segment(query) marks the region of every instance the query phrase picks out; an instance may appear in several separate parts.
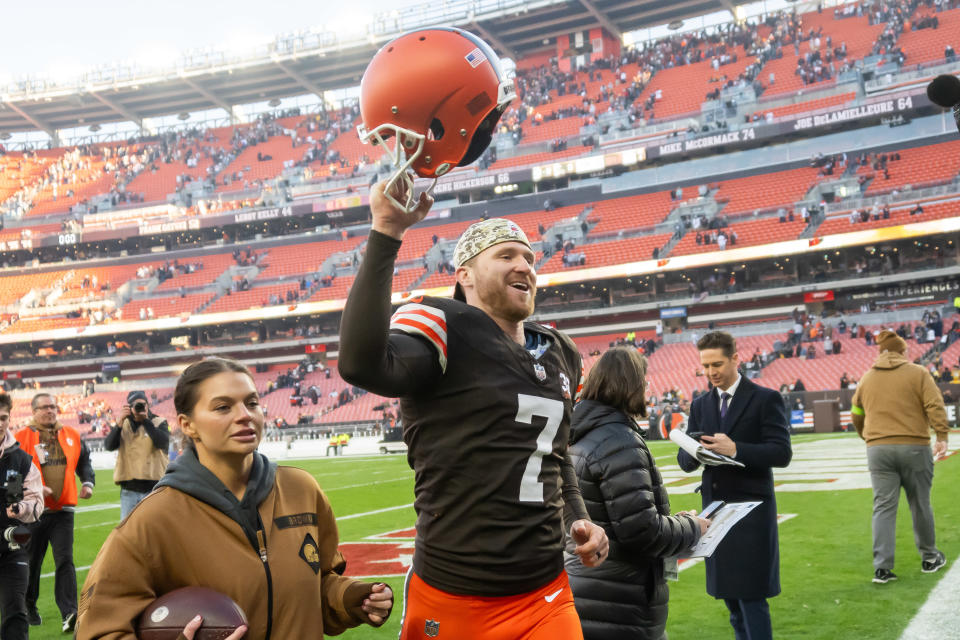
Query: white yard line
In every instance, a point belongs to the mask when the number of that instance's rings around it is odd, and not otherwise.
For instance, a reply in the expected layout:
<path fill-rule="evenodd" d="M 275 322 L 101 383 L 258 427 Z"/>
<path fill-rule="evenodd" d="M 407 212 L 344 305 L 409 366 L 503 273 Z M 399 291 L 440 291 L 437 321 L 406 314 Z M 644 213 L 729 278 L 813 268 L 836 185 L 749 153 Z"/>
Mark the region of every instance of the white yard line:
<path fill-rule="evenodd" d="M 414 506 L 412 503 L 391 507 L 359 513 L 336 517 L 337 521 L 352 519 L 393 511 L 410 508 Z"/>
<path fill-rule="evenodd" d="M 321 487 L 324 492 L 327 493 L 337 490 L 358 488 L 379 485 L 392 482 L 406 481 L 413 477 L 412 473 L 400 477 L 388 480 L 384 480 L 372 482 L 357 484 L 334 487 L 329 488 Z"/>
<path fill-rule="evenodd" d="M 960 639 L 960 628 L 957 624 L 957 595 L 960 591 L 960 563 L 954 560 L 931 592 L 926 601 L 913 618 L 901 636 L 899 640 L 947 640 Z"/>

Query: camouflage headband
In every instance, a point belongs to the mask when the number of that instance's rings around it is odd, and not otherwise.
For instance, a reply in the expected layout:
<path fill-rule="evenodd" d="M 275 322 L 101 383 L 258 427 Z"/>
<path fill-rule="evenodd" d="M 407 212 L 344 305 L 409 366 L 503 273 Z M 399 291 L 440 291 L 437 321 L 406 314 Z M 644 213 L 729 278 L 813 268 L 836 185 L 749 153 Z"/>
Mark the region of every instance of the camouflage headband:
<path fill-rule="evenodd" d="M 501 218 L 493 218 L 475 223 L 466 229 L 461 236 L 455 249 L 453 259 L 455 267 L 459 267 L 488 248 L 495 245 L 508 242 L 518 242 L 532 248 L 523 230 L 515 222 Z"/>

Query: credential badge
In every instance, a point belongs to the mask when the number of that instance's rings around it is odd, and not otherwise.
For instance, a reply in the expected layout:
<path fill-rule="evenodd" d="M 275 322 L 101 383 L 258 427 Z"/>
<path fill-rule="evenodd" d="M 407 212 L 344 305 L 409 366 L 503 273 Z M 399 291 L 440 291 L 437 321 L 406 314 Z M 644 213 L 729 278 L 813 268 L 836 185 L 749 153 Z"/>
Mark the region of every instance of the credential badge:
<path fill-rule="evenodd" d="M 428 619 L 425 623 L 425 635 L 428 637 L 437 637 L 439 633 L 439 629 L 440 623 L 437 621 Z"/>
<path fill-rule="evenodd" d="M 534 370 L 538 379 L 542 382 L 546 379 L 546 372 L 544 367 L 538 363 L 534 363 Z"/>

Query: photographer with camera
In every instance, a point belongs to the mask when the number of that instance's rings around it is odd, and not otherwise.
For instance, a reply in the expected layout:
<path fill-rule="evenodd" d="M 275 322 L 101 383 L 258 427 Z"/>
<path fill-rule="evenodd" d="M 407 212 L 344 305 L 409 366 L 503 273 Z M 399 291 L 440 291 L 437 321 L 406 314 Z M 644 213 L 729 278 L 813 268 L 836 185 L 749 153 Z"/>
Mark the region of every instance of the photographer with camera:
<path fill-rule="evenodd" d="M 119 422 L 105 438 L 104 446 L 107 451 L 118 451 L 113 480 L 121 487 L 121 520 L 125 519 L 137 504 L 150 493 L 164 473 L 169 462 L 168 455 L 170 435 L 167 421 L 151 412 L 145 391 L 131 391 L 127 397 L 127 404 L 121 409 Z"/>
<path fill-rule="evenodd" d="M 28 556 L 23 546 L 29 539 L 29 530 L 23 525 L 37 520 L 43 509 L 43 493 L 40 472 L 32 463 L 30 455 L 20 449 L 19 443 L 9 429 L 12 400 L 6 393 L 0 393 L 0 640 L 28 640 L 27 608 L 25 599 L 29 577 Z"/>
<path fill-rule="evenodd" d="M 41 391 L 34 396 L 31 403 L 33 418 L 28 427 L 17 432 L 16 437 L 22 449 L 33 457 L 34 464 L 40 469 L 44 495 L 44 510 L 37 522 L 31 526 L 30 557 L 30 578 L 26 595 L 29 623 L 34 626 L 43 624 L 36 606 L 39 595 L 41 569 L 48 547 L 52 547 L 52 552 L 55 563 L 54 595 L 62 620 L 62 630 L 67 633 L 74 630 L 77 612 L 77 591 L 76 572 L 73 556 L 74 532 L 74 516 L 78 499 L 90 499 L 94 493 L 95 473 L 91 464 L 89 451 L 76 429 L 63 425 L 58 419 L 58 407 L 52 395 Z M 80 476 L 83 485 L 78 488 L 75 476 Z"/>

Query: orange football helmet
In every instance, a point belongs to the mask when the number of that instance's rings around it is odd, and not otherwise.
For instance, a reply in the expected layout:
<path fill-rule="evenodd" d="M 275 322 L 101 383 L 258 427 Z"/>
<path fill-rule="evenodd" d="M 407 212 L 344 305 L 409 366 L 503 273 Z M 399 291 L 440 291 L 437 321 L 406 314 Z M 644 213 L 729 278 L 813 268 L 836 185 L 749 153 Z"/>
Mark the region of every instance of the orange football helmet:
<path fill-rule="evenodd" d="M 456 166 L 465 166 L 476 160 L 488 146 L 502 113 L 516 96 L 513 80 L 505 77 L 498 57 L 491 47 L 479 37 L 461 29 L 437 27 L 409 32 L 387 43 L 373 57 L 362 78 L 360 92 L 360 108 L 362 120 L 357 132 L 363 142 L 383 146 L 395 166 L 384 193 L 398 206 L 410 212 L 415 206 L 411 170 L 421 177 L 437 179 Z M 407 182 L 406 203 L 397 202 L 389 192 L 398 179 Z M 390 138 L 394 139 L 393 149 L 387 144 Z"/>

